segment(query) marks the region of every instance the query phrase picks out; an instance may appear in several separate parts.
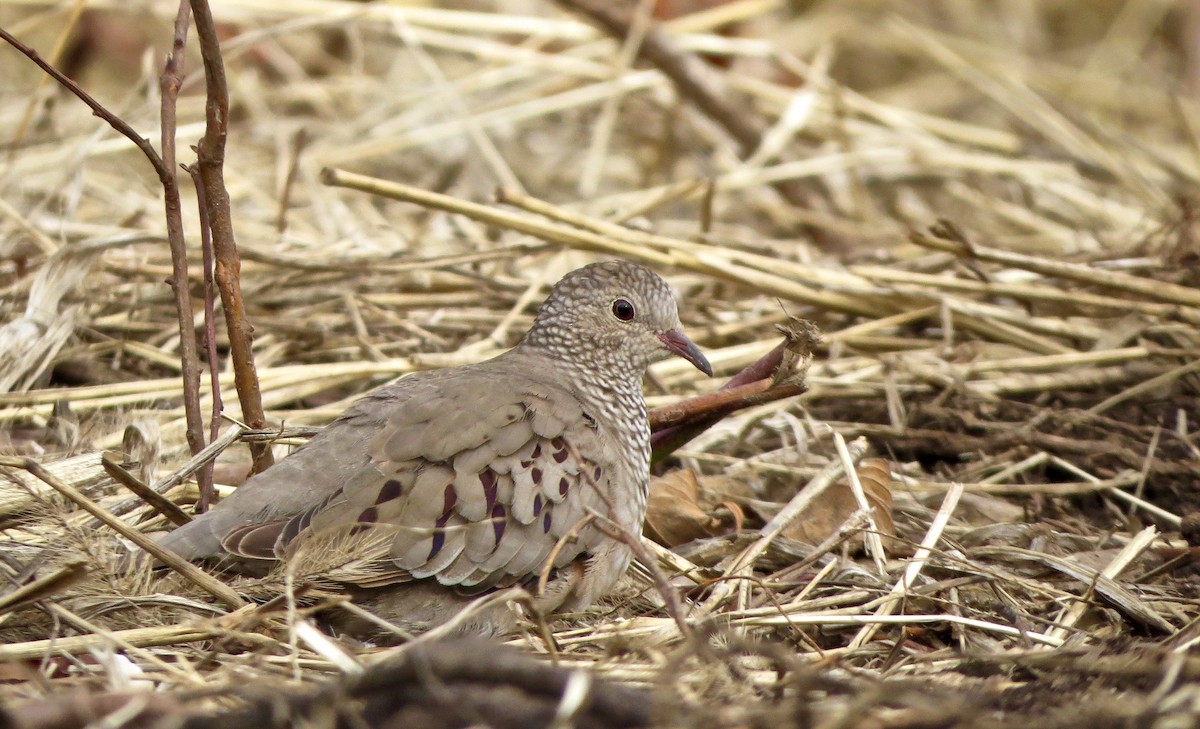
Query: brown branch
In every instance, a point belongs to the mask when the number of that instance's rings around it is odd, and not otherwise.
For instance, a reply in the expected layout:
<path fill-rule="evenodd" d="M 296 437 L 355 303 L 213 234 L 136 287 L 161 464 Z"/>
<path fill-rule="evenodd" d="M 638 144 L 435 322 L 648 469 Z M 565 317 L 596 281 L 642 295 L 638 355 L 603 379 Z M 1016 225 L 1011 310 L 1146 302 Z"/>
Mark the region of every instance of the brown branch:
<path fill-rule="evenodd" d="M 101 464 L 107 474 L 130 491 L 134 493 L 153 509 L 177 526 L 181 526 L 191 521 L 190 517 L 177 505 L 145 484 L 105 453 L 101 458 Z"/>
<path fill-rule="evenodd" d="M 219 435 L 220 416 L 224 409 L 219 376 L 219 358 L 216 345 L 215 292 L 213 250 L 205 191 L 197 167 L 193 165 L 185 167 L 191 177 L 197 194 L 198 218 L 200 223 L 204 290 L 203 304 L 204 310 L 204 342 L 209 367 L 212 402 L 209 439 L 214 441 Z M 197 514 L 206 512 L 214 499 L 213 476 L 214 462 L 209 461 L 197 473 L 200 494 L 196 508 Z"/>
<path fill-rule="evenodd" d="M 175 21 L 172 47 L 166 59 L 160 79 L 161 103 L 161 146 L 167 179 L 163 180 L 165 216 L 172 261 L 172 276 L 169 282 L 174 293 L 180 337 L 180 354 L 187 441 L 193 456 L 205 448 L 199 391 L 200 383 L 200 368 L 193 321 L 187 258 L 176 169 L 176 108 L 178 94 L 182 84 L 183 68 L 190 16 L 186 0 L 181 0 Z M 212 489 L 211 474 L 206 481 L 201 473 L 198 477 L 201 493 Z"/>
<path fill-rule="evenodd" d="M 648 414 L 652 431 L 657 431 L 710 419 L 718 419 L 735 411 L 804 393 L 805 387 L 798 383 L 785 383 L 774 386 L 769 378 L 734 387 L 725 387 L 720 390 L 685 399 L 667 406 L 656 408 Z"/>
<path fill-rule="evenodd" d="M 761 358 L 732 377 L 718 392 L 726 391 L 763 380 L 772 376 L 782 362 L 784 353 L 788 345 L 786 339 Z M 662 415 L 659 411 L 666 411 L 694 400 L 709 396 L 703 395 L 696 398 L 691 398 L 675 405 L 651 410 L 649 416 L 651 430 L 656 435 L 662 434 L 666 436 L 666 432 L 675 425 L 665 422 L 667 418 Z"/>
<path fill-rule="evenodd" d="M 146 138 L 141 136 L 126 122 L 108 110 L 72 80 L 41 58 L 37 52 L 0 27 L 0 38 L 25 55 L 43 71 L 87 105 L 95 115 L 136 145 L 152 165 L 164 189 L 164 209 L 173 269 L 171 278 L 167 281 L 174 293 L 181 338 L 180 353 L 188 443 L 194 455 L 204 448 L 199 401 L 199 367 L 192 321 L 185 242 L 174 162 L 175 103 L 180 83 L 179 67 L 187 34 L 187 16 L 183 14 L 176 21 L 173 48 L 167 59 L 160 81 L 162 90 L 161 131 L 162 157 L 157 153 Z"/>
<path fill-rule="evenodd" d="M 93 115 L 101 119 L 136 145 L 152 164 L 161 181 L 165 186 L 172 176 L 162 159 L 153 148 L 147 138 L 141 136 L 126 122 L 110 112 L 77 84 L 47 62 L 33 49 L 20 41 L 0 27 L 0 38 L 28 57 L 38 67 L 91 108 Z"/>
<path fill-rule="evenodd" d="M 252 428 L 263 428 L 265 417 L 252 349 L 253 329 L 247 318 L 240 287 L 240 263 L 232 222 L 229 194 L 223 180 L 223 168 L 228 127 L 228 88 L 215 23 L 206 0 L 190 0 L 206 76 L 206 132 L 197 147 L 198 164 L 212 236 L 215 259 L 214 272 L 222 300 L 230 344 L 230 354 L 243 420 Z M 274 463 L 269 446 L 261 444 L 250 444 L 254 472 L 261 472 Z"/>
<path fill-rule="evenodd" d="M 820 341 L 820 333 L 811 322 L 793 319 L 788 327 L 782 328 L 784 340 L 764 356 L 735 375 L 719 391 L 690 398 L 663 408 L 657 408 L 649 412 L 653 461 L 658 462 L 729 414 L 738 410 L 801 394 L 807 390 L 803 377 L 814 350 Z"/>
<path fill-rule="evenodd" d="M 657 463 L 730 414 L 739 410 L 802 394 L 808 389 L 803 383 L 790 383 L 764 388 L 767 380 L 733 389 L 700 396 L 683 401 L 667 408 L 651 411 L 652 425 L 656 422 L 664 423 L 665 427 L 652 433 L 652 462 Z"/>

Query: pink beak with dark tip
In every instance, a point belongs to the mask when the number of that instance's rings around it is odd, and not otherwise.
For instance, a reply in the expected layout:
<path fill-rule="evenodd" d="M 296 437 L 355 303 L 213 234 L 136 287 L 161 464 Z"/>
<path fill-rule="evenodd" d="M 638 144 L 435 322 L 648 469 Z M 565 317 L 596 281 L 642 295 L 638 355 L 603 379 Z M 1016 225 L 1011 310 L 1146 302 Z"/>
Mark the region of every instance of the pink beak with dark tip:
<path fill-rule="evenodd" d="M 690 362 L 698 369 L 710 377 L 714 374 L 711 365 L 695 344 L 679 330 L 671 330 L 666 332 L 658 333 L 657 336 L 668 350 Z"/>

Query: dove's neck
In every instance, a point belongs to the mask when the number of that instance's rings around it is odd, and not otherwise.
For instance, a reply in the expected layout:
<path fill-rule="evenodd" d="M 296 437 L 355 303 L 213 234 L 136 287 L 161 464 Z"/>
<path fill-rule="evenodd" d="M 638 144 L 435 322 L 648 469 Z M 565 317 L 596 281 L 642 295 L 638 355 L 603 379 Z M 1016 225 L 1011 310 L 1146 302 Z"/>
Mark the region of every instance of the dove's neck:
<path fill-rule="evenodd" d="M 641 382 L 646 366 L 630 366 L 596 365 L 596 360 L 581 357 L 567 358 L 556 356 L 528 343 L 523 343 L 515 350 L 522 359 L 521 366 L 541 370 L 571 391 L 599 434 L 601 442 L 611 444 L 610 464 L 614 469 L 613 476 L 629 498 L 620 500 L 612 517 L 620 524 L 636 533 L 640 528 L 645 515 L 651 450 L 650 433 Z"/>
<path fill-rule="evenodd" d="M 563 378 L 592 415 L 617 427 L 632 423 L 646 427 L 646 407 L 642 391 L 642 380 L 645 368 L 631 363 L 603 361 L 583 358 L 562 357 L 540 347 L 535 343 L 523 342 L 515 351 L 527 356 L 531 367 L 544 367 L 561 373 Z"/>
<path fill-rule="evenodd" d="M 607 433 L 612 442 L 623 442 L 629 445 L 618 453 L 623 473 L 630 474 L 630 486 L 638 483 L 638 476 L 642 481 L 637 502 L 640 515 L 629 524 L 640 524 L 644 515 L 645 493 L 644 479 L 649 470 L 651 449 L 649 424 L 641 380 L 644 370 L 633 368 L 626 370 L 597 369 L 571 363 L 566 366 L 573 369 L 572 386 L 585 412 L 595 419 L 598 429 Z"/>

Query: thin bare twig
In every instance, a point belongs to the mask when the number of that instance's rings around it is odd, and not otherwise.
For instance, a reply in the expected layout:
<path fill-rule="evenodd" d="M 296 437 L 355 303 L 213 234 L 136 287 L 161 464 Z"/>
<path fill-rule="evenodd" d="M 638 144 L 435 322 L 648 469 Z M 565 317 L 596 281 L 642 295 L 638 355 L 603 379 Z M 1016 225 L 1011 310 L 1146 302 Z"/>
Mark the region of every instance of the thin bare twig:
<path fill-rule="evenodd" d="M 181 508 L 142 482 L 118 463 L 104 453 L 101 457 L 101 462 L 104 469 L 112 478 L 134 493 L 156 511 L 164 516 L 172 523 L 178 526 L 188 523 L 192 519 Z"/>
<path fill-rule="evenodd" d="M 181 76 L 182 51 L 186 43 L 187 19 L 182 11 L 176 22 L 172 50 L 167 59 L 160 80 L 162 92 L 161 120 L 163 156 L 158 154 L 147 139 L 138 134 L 129 124 L 108 110 L 73 81 L 41 58 L 37 52 L 0 27 L 0 37 L 25 55 L 47 74 L 91 108 L 94 115 L 103 120 L 137 146 L 155 169 L 164 191 L 164 209 L 172 261 L 172 275 L 168 282 L 173 291 L 180 332 L 180 356 L 188 443 L 194 455 L 204 448 L 199 401 L 199 367 L 192 323 L 186 252 L 176 174 L 174 170 L 175 103 Z"/>
<path fill-rule="evenodd" d="M 205 134 L 197 146 L 197 163 L 203 185 L 215 257 L 214 273 L 221 295 L 230 345 L 230 356 L 243 419 L 251 428 L 262 428 L 266 423 L 252 346 L 253 330 L 246 313 L 240 286 L 240 263 L 232 221 L 229 194 L 224 182 L 223 168 L 228 127 L 228 89 L 216 26 L 206 0 L 190 0 L 205 70 L 207 93 Z M 269 446 L 252 443 L 253 472 L 262 472 L 274 462 Z"/>
<path fill-rule="evenodd" d="M 26 45 L 7 32 L 4 28 L 0 26 L 0 38 L 28 57 L 32 62 L 87 105 L 97 117 L 103 120 L 137 146 L 152 164 L 161 181 L 165 186 L 172 176 L 163 159 L 153 148 L 148 139 L 139 135 L 129 124 L 108 110 L 72 80 L 41 58 L 37 51 Z"/>
<path fill-rule="evenodd" d="M 159 79 L 161 96 L 161 144 L 165 169 L 169 178 L 163 182 L 165 214 L 173 271 L 170 281 L 174 294 L 180 337 L 180 358 L 183 382 L 183 400 L 186 418 L 186 435 L 192 455 L 200 453 L 205 446 L 199 397 L 200 371 L 193 319 L 185 238 L 183 228 L 178 182 L 175 166 L 176 157 L 177 99 L 184 73 L 185 52 L 190 21 L 188 0 L 181 0 L 174 24 L 172 46 Z M 202 470 L 197 476 L 201 494 L 212 491 L 211 473 Z"/>
<path fill-rule="evenodd" d="M 210 388 L 212 401 L 209 438 L 210 442 L 218 437 L 220 420 L 224 409 L 219 377 L 220 367 L 216 343 L 214 263 L 213 249 L 206 194 L 197 165 L 190 165 L 185 167 L 192 179 L 197 195 L 198 217 L 200 224 L 204 288 L 204 341 L 210 376 Z M 196 508 L 197 513 L 204 513 L 210 506 L 215 496 L 212 482 L 213 462 L 209 461 L 197 473 L 200 494 Z"/>
<path fill-rule="evenodd" d="M 229 607 L 235 609 L 243 607 L 246 603 L 234 590 L 170 551 L 163 548 L 141 532 L 130 527 L 97 504 L 79 490 L 50 473 L 34 460 L 27 458 L 0 456 L 0 467 L 23 469 L 42 481 L 126 539 L 153 556 L 194 584 L 212 595 Z"/>

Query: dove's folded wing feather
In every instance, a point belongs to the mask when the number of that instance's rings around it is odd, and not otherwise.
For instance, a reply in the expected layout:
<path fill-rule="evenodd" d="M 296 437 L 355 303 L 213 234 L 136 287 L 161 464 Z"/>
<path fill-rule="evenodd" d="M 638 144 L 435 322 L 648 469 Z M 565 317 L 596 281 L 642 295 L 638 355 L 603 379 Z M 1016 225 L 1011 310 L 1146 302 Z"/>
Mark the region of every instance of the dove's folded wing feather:
<path fill-rule="evenodd" d="M 233 530 L 223 545 L 234 555 L 267 559 L 285 558 L 327 578 L 365 587 L 377 587 L 416 579 L 435 578 L 442 584 L 474 589 L 508 585 L 538 572 L 559 541 L 593 510 L 608 511 L 601 495 L 611 469 L 592 419 L 568 389 L 526 378 L 517 389 L 497 394 L 491 385 L 497 375 L 481 366 L 451 378 L 431 377 L 410 383 L 403 399 L 393 403 L 387 419 L 366 448 L 370 459 L 322 502 L 288 520 L 276 520 Z M 554 566 L 563 566 L 595 547 L 604 537 L 597 529 L 587 528 L 557 549 Z"/>

